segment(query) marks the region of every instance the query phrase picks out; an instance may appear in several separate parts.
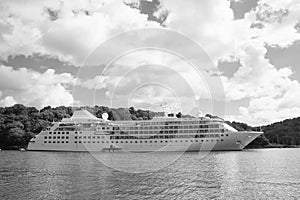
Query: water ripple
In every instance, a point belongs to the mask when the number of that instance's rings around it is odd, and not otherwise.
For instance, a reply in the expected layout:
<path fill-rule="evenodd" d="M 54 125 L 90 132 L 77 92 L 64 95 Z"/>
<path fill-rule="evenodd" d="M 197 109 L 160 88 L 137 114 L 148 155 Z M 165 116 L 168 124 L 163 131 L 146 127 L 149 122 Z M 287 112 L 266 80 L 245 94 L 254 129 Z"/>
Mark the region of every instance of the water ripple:
<path fill-rule="evenodd" d="M 143 173 L 128 173 L 112 169 L 105 166 L 88 153 L 36 152 L 0 151 L 0 199 L 76 199 L 99 199 L 103 200 L 118 199 L 169 199 L 173 200 L 182 199 L 274 199 L 299 199 L 300 195 L 300 149 L 287 149 L 285 150 L 257 150 L 238 152 L 214 152 L 203 158 L 197 153 L 185 153 L 175 162 L 159 171 Z M 163 154 L 159 159 L 170 156 L 168 154 Z M 152 156 L 147 159 L 156 159 Z"/>

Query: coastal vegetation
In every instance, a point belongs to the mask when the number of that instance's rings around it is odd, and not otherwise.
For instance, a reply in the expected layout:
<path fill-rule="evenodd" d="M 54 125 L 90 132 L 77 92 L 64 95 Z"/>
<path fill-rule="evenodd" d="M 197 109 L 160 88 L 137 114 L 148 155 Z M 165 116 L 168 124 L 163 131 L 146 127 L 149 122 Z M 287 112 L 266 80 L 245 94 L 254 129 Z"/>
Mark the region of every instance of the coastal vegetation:
<path fill-rule="evenodd" d="M 61 106 L 53 108 L 49 106 L 43 108 L 39 110 L 34 107 L 27 107 L 20 104 L 16 104 L 13 106 L 4 108 L 0 107 L 0 149 L 16 149 L 22 147 L 26 147 L 31 138 L 53 122 L 72 116 L 74 108 L 72 107 Z M 252 127 L 244 123 L 236 122 L 225 122 L 240 131 L 249 130 L 263 130 L 265 134 L 252 142 L 248 147 L 253 148 L 268 146 L 271 143 L 285 145 L 300 145 L 300 118 L 289 119 L 262 127 Z M 96 106 L 92 107 L 82 107 L 95 115 L 96 117 L 101 118 L 103 113 L 108 113 L 108 120 L 148 120 L 152 119 L 154 115 L 163 113 L 157 113 L 148 110 L 136 109 L 132 107 L 128 108 L 111 108 L 104 106 Z M 176 117 L 187 117 L 189 116 L 178 113 Z M 207 117 L 215 117 L 211 115 L 207 115 Z"/>

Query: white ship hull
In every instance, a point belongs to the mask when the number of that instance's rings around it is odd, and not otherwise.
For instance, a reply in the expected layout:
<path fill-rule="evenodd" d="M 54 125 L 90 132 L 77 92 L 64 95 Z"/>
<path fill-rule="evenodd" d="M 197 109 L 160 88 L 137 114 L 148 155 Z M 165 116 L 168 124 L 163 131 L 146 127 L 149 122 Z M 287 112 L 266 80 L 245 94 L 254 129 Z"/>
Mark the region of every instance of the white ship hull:
<path fill-rule="evenodd" d="M 69 151 L 92 152 L 110 151 L 111 152 L 115 151 L 134 152 L 150 152 L 159 151 L 168 152 L 172 151 L 176 152 L 201 151 L 216 151 L 241 150 L 246 147 L 249 143 L 262 134 L 262 132 L 233 132 L 221 133 L 225 136 L 218 138 L 193 138 L 185 139 L 187 138 L 179 139 L 149 139 L 127 140 L 112 140 L 107 136 L 102 136 L 98 140 L 96 134 L 92 132 L 83 133 L 86 137 L 91 136 L 91 138 L 95 137 L 97 139 L 90 139 L 80 143 L 76 141 L 74 132 L 71 132 L 68 137 L 69 139 L 63 143 L 44 143 L 43 133 L 29 143 L 27 150 L 46 151 Z"/>

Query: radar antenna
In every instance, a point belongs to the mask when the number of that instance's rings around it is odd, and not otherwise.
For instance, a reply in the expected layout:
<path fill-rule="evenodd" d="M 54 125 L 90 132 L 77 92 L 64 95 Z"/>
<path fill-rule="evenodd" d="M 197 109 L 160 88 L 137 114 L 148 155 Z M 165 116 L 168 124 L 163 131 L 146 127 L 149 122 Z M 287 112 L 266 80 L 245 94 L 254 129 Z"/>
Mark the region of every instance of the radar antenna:
<path fill-rule="evenodd" d="M 106 121 L 107 121 L 109 116 L 108 113 L 103 113 L 102 115 L 102 119 Z"/>

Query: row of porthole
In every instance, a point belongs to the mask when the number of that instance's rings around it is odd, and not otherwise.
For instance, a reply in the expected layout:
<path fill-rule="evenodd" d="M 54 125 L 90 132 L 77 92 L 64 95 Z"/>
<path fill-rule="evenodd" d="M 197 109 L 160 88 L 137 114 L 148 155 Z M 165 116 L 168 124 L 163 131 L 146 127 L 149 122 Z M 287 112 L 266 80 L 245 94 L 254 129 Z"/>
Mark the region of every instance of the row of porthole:
<path fill-rule="evenodd" d="M 44 141 L 44 143 L 69 143 L 69 141 Z"/>
<path fill-rule="evenodd" d="M 55 138 L 60 139 L 60 136 L 56 136 L 58 137 L 54 136 L 53 137 L 53 138 L 50 136 L 46 137 L 48 136 L 44 136 L 44 140 L 45 139 L 57 139 Z M 69 136 L 63 137 L 65 136 L 61 136 L 61 139 L 69 139 Z"/>
<path fill-rule="evenodd" d="M 163 141 L 119 141 L 121 142 L 117 141 L 106 141 L 106 143 L 163 143 L 163 142 L 167 143 L 169 142 L 173 142 L 172 140 L 168 141 L 170 140 L 167 140 Z M 174 143 L 181 142 L 179 143 L 186 142 L 206 142 L 204 141 L 208 142 L 210 141 L 212 142 L 217 141 L 215 142 L 224 141 L 223 139 L 220 140 L 179 140 L 181 141 L 177 140 L 174 140 Z M 100 141 L 74 141 L 74 143 L 100 143 Z M 101 141 L 101 143 L 105 143 L 105 141 Z"/>
<path fill-rule="evenodd" d="M 80 137 L 75 136 L 74 138 L 77 139 L 77 138 L 82 139 L 80 138 L 87 139 L 96 139 L 96 136 L 78 136 Z M 99 138 L 105 139 L 105 136 L 100 136 L 102 137 L 98 136 L 97 135 L 97 139 L 101 139 Z"/>
<path fill-rule="evenodd" d="M 49 134 L 69 134 L 69 132 L 49 132 Z"/>

